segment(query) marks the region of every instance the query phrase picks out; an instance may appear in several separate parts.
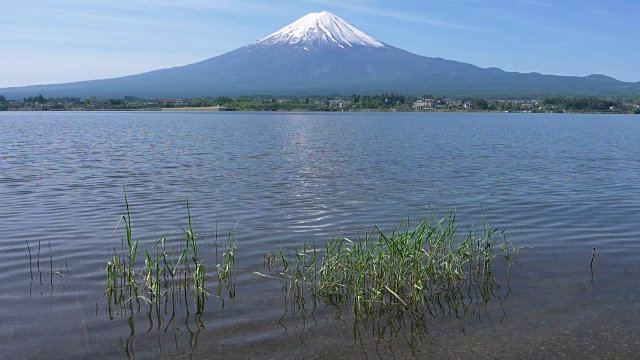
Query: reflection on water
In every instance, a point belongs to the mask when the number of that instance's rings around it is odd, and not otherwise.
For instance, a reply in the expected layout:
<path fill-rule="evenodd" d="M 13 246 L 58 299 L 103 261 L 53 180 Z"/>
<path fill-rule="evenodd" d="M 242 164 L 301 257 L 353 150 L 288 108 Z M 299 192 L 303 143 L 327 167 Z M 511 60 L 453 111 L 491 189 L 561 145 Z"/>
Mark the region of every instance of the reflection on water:
<path fill-rule="evenodd" d="M 126 338 L 120 338 L 119 343 L 127 358 L 135 358 L 136 327 L 146 335 L 153 335 L 157 336 L 158 353 L 162 355 L 172 354 L 181 355 L 192 353 L 197 349 L 200 332 L 206 328 L 202 317 L 204 308 L 197 295 L 193 301 L 189 301 L 186 287 L 183 291 L 173 291 L 156 301 L 149 301 L 138 293 L 137 287 L 129 292 L 132 296 L 126 299 L 119 295 L 109 293 L 106 311 L 111 320 L 118 318 L 126 318 L 128 326 L 130 332 Z"/>
<path fill-rule="evenodd" d="M 434 301 L 427 309 L 406 309 L 398 308 L 394 311 L 380 312 L 373 314 L 354 314 L 352 305 L 341 303 L 327 303 L 313 295 L 306 301 L 299 297 L 293 303 L 287 298 L 284 302 L 285 311 L 278 322 L 285 334 L 291 331 L 308 352 L 305 338 L 312 337 L 319 326 L 344 327 L 351 328 L 352 339 L 365 357 L 386 357 L 397 352 L 401 354 L 407 347 L 411 356 L 415 356 L 433 346 L 439 346 L 437 338 L 433 337 L 429 327 L 435 323 L 435 331 L 442 331 L 444 322 L 450 322 L 449 328 L 460 333 L 465 333 L 468 327 L 473 327 L 494 315 L 502 319 L 507 315 L 506 307 L 510 291 L 507 280 L 506 289 L 502 289 L 496 282 L 481 285 L 473 284 Z M 498 306 L 490 306 L 490 301 L 496 301 Z"/>

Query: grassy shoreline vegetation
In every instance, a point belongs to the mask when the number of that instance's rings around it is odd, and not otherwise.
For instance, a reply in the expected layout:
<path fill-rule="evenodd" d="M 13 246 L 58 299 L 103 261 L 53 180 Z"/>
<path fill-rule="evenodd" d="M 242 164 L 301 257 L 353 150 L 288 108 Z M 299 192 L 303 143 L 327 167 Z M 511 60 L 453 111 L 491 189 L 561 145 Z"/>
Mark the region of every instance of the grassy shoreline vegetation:
<path fill-rule="evenodd" d="M 159 307 L 173 301 L 175 305 L 177 295 L 179 302 L 186 301 L 188 292 L 193 291 L 197 317 L 202 314 L 209 293 L 206 279 L 210 278 L 205 257 L 200 255 L 197 237 L 193 229 L 191 214 L 188 199 L 187 204 L 188 229 L 183 229 L 183 237 L 173 242 L 169 240 L 170 231 L 154 243 L 151 249 L 139 250 L 139 240 L 134 238 L 132 229 L 129 202 L 125 191 L 126 214 L 122 215 L 114 232 L 114 236 L 122 223 L 125 229 L 119 247 L 109 248 L 110 257 L 106 265 L 106 292 L 108 299 L 109 314 L 113 313 L 112 308 L 118 308 L 121 315 L 132 314 L 140 311 L 140 301 Z M 213 278 L 217 280 L 216 295 L 221 298 L 234 299 L 236 274 L 235 261 L 235 229 L 231 229 L 226 241 L 219 244 L 217 230 L 215 236 L 215 274 Z M 144 266 L 140 267 L 139 254 L 143 256 Z"/>
<path fill-rule="evenodd" d="M 586 97 L 557 97 L 541 96 L 537 99 L 527 99 L 503 97 L 493 97 L 489 98 L 475 97 L 445 98 L 431 95 L 411 96 L 390 93 L 375 95 L 342 95 L 305 97 L 293 96 L 241 96 L 232 98 L 227 96 L 186 99 L 145 99 L 132 96 L 127 96 L 122 99 L 107 99 L 71 97 L 59 98 L 46 98 L 41 95 L 17 100 L 7 99 L 0 94 L 0 111 L 178 111 L 404 111 L 497 112 L 574 113 L 633 114 L 640 114 L 640 97 L 610 97 L 606 98 Z"/>
<path fill-rule="evenodd" d="M 286 245 L 263 256 L 264 271 L 252 273 L 257 277 L 264 278 L 268 287 L 270 281 L 282 291 L 285 315 L 280 319 L 281 326 L 286 315 L 301 316 L 305 329 L 315 326 L 306 324 L 320 306 L 337 309 L 339 314 L 353 314 L 355 339 L 364 343 L 362 328 L 371 336 L 381 338 L 410 330 L 409 340 L 411 347 L 428 336 L 427 318 L 462 319 L 482 311 L 492 299 L 507 299 L 495 276 L 504 276 L 508 287 L 511 268 L 518 255 L 518 248 L 506 239 L 505 233 L 491 227 L 487 222 L 461 230 L 454 211 L 439 219 L 433 213 L 414 227 L 408 219 L 388 234 L 376 226 L 362 238 L 352 239 L 336 235 L 319 248 L 306 242 L 300 247 Z M 104 270 L 108 313 L 112 320 L 117 315 L 132 318 L 145 303 L 149 308 L 147 315 L 171 308 L 186 306 L 189 298 L 194 298 L 198 331 L 205 328 L 202 319 L 210 289 L 215 288 L 217 298 L 232 300 L 236 299 L 235 284 L 237 271 L 235 228 L 231 230 L 226 241 L 219 244 L 216 225 L 215 256 L 199 252 L 198 234 L 194 232 L 189 204 L 187 199 L 187 227 L 177 241 L 169 240 L 170 231 L 156 241 L 150 249 L 142 249 L 133 234 L 129 200 L 125 192 L 126 211 L 113 232 L 123 231 L 119 245 L 109 249 L 109 259 Z M 162 316 L 158 314 L 158 325 Z"/>
<path fill-rule="evenodd" d="M 457 215 L 453 212 L 438 220 L 434 214 L 421 221 L 414 228 L 408 219 L 388 235 L 376 226 L 362 238 L 352 240 L 341 236 L 332 237 L 320 250 L 314 245 L 305 244 L 299 249 L 294 247 L 291 255 L 280 249 L 276 254 L 270 253 L 264 258 L 269 271 L 276 271 L 283 284 L 283 291 L 290 307 L 294 312 L 305 308 L 307 302 L 315 304 L 320 298 L 323 303 L 342 307 L 354 314 L 357 319 L 367 319 L 390 315 L 394 317 L 407 315 L 416 319 L 428 314 L 434 317 L 462 317 L 468 312 L 470 304 L 487 303 L 496 296 L 500 287 L 493 275 L 497 257 L 501 259 L 508 281 L 511 267 L 518 255 L 518 248 L 506 239 L 504 232 L 494 229 L 485 221 L 482 225 L 469 227 L 464 235 L 459 235 L 459 224 L 456 219 Z M 260 276 L 270 276 L 262 273 L 255 273 Z"/>

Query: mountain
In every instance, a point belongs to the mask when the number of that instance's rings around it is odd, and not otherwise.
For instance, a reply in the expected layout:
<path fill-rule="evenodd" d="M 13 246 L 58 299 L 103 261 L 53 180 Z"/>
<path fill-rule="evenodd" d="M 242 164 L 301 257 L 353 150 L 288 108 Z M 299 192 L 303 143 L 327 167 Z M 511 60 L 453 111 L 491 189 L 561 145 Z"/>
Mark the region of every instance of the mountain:
<path fill-rule="evenodd" d="M 484 95 L 489 96 L 591 95 L 640 94 L 640 83 L 626 83 L 601 75 L 578 77 L 543 75 L 538 73 L 506 72 L 496 68 L 481 68 L 470 64 L 437 58 L 417 55 L 380 42 L 334 14 L 327 12 L 309 14 L 274 33 L 242 48 L 193 64 L 117 78 L 59 84 L 0 89 L 7 98 L 21 98 L 41 94 L 46 97 L 78 96 L 82 97 L 121 98 L 129 95 L 147 98 L 188 98 L 227 95 L 309 95 L 395 92 L 407 94 L 423 94 L 430 93 L 446 96 Z"/>
<path fill-rule="evenodd" d="M 252 47 L 275 46 L 291 47 L 307 51 L 312 50 L 318 50 L 324 48 L 341 48 L 359 46 L 377 48 L 384 48 L 386 45 L 361 31 L 357 28 L 344 20 L 331 13 L 325 11 L 320 13 L 310 13 L 291 24 L 264 38 L 251 45 Z"/>

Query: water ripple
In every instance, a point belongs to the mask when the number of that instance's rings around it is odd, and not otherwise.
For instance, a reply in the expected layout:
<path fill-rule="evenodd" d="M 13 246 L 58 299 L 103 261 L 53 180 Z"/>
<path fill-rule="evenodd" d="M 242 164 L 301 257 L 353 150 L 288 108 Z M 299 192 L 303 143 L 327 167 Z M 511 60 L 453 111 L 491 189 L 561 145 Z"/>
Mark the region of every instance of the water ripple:
<path fill-rule="evenodd" d="M 439 215 L 455 209 L 463 223 L 481 223 L 484 215 L 495 227 L 506 229 L 508 237 L 522 246 L 522 277 L 531 284 L 541 281 L 535 272 L 578 274 L 554 290 L 563 300 L 562 288 L 575 289 L 596 246 L 602 278 L 617 279 L 620 287 L 640 296 L 630 279 L 638 277 L 640 227 L 640 123 L 623 116 L 521 116 L 512 114 L 259 114 L 96 113 L 4 114 L 0 114 L 0 199 L 0 269 L 2 324 L 20 324 L 0 333 L 6 338 L 26 337 L 35 328 L 24 324 L 46 323 L 46 328 L 75 331 L 83 326 L 76 313 L 91 314 L 103 299 L 103 267 L 111 248 L 119 245 L 121 233 L 111 235 L 125 210 L 123 189 L 126 185 L 135 236 L 147 247 L 170 229 L 172 240 L 178 241 L 187 225 L 186 202 L 189 198 L 194 225 L 203 242 L 211 245 L 216 229 L 222 238 L 235 226 L 238 243 L 237 263 L 248 271 L 261 271 L 264 253 L 308 241 L 322 247 L 323 242 L 339 233 L 352 238 L 376 226 L 389 230 L 408 217 L 416 221 L 434 212 Z M 248 329 L 256 318 L 263 325 L 228 339 L 233 342 L 274 337 L 278 331 L 263 324 L 282 314 L 249 310 L 263 305 L 253 298 L 240 306 L 239 317 L 220 319 L 220 329 Z M 56 272 L 53 287 L 31 281 L 26 241 L 33 254 L 39 241 L 44 278 Z M 278 287 L 249 277 L 239 280 L 244 292 L 264 291 L 277 297 Z M 101 334 L 119 331 L 96 319 Z M 535 298 L 535 289 L 519 289 Z M 48 339 L 47 330 L 36 331 Z"/>

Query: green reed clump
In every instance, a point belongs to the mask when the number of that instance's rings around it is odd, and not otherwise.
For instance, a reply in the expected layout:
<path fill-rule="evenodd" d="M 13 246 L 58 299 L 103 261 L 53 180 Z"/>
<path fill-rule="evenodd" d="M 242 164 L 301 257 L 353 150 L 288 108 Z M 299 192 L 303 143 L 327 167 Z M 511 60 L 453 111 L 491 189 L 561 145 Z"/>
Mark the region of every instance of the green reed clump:
<path fill-rule="evenodd" d="M 427 218 L 412 228 L 409 221 L 404 222 L 389 235 L 376 227 L 363 238 L 354 241 L 342 236 L 334 237 L 326 243 L 323 257 L 318 259 L 318 250 L 305 244 L 303 250 L 294 249 L 295 253 L 288 261 L 282 250 L 275 260 L 283 266 L 282 277 L 286 296 L 295 303 L 304 304 L 306 294 L 323 298 L 326 303 L 352 305 L 355 313 L 368 315 L 396 310 L 427 310 L 433 314 L 447 314 L 460 311 L 471 298 L 487 301 L 493 296 L 493 290 L 496 285 L 492 274 L 494 258 L 501 253 L 509 265 L 517 248 L 507 241 L 503 231 L 494 230 L 485 222 L 480 226 L 470 227 L 464 236 L 459 236 L 455 212 L 437 221 Z"/>
<path fill-rule="evenodd" d="M 106 270 L 107 274 L 107 290 L 114 291 L 118 288 L 126 285 L 131 286 L 136 286 L 136 277 L 135 262 L 137 257 L 138 245 L 138 241 L 133 239 L 130 215 L 130 209 L 126 189 L 124 193 L 125 196 L 126 214 L 121 216 L 114 233 L 118 230 L 121 222 L 125 223 L 125 234 L 121 239 L 121 250 L 118 254 L 114 247 L 114 254 L 110 261 L 108 261 Z"/>
<path fill-rule="evenodd" d="M 289 259 L 281 249 L 277 255 L 273 255 L 269 254 L 269 267 L 273 266 L 277 268 L 281 264 L 283 269 L 281 273 L 284 284 L 283 289 L 292 310 L 296 311 L 304 308 L 308 297 L 308 290 L 311 289 L 311 299 L 314 303 L 318 294 L 319 280 L 317 261 L 318 252 L 314 244 L 309 245 L 306 240 L 301 249 L 294 247 L 294 254 Z"/>
<path fill-rule="evenodd" d="M 235 278 L 236 274 L 235 259 L 236 242 L 235 235 L 235 228 L 229 231 L 228 240 L 223 244 L 224 248 L 224 251 L 222 255 L 222 263 L 219 263 L 217 255 L 218 243 L 216 235 L 216 261 L 218 264 L 216 265 L 218 282 L 217 295 L 221 297 L 221 292 L 223 287 L 227 289 L 229 298 L 233 299 L 235 296 Z"/>
<path fill-rule="evenodd" d="M 186 294 L 187 289 L 193 288 L 197 306 L 199 310 L 203 309 L 206 298 L 209 294 L 206 289 L 207 270 L 204 259 L 199 252 L 198 240 L 193 228 L 189 202 L 187 199 L 187 209 L 188 229 L 183 229 L 184 236 L 183 240 L 179 240 L 168 248 L 169 231 L 153 245 L 151 249 L 144 249 L 144 266 L 138 270 L 136 261 L 138 248 L 138 240 L 133 240 L 129 203 L 125 190 L 126 215 L 121 216 L 116 232 L 121 221 L 125 223 L 125 233 L 122 237 L 119 253 L 114 247 L 114 254 L 107 263 L 106 269 L 107 281 L 106 286 L 110 301 L 116 304 L 124 304 L 134 300 L 142 299 L 150 303 L 159 301 L 170 293 L 180 289 Z M 230 299 L 235 295 L 235 236 L 230 233 L 230 237 L 225 246 L 222 263 L 216 265 L 219 280 L 218 295 L 221 293 L 220 289 L 224 286 L 229 289 Z M 217 235 L 216 237 L 216 257 L 218 251 Z"/>

